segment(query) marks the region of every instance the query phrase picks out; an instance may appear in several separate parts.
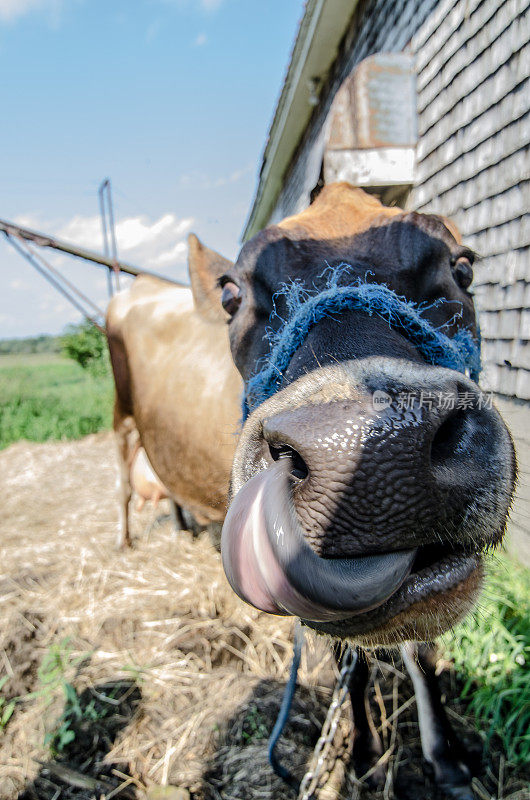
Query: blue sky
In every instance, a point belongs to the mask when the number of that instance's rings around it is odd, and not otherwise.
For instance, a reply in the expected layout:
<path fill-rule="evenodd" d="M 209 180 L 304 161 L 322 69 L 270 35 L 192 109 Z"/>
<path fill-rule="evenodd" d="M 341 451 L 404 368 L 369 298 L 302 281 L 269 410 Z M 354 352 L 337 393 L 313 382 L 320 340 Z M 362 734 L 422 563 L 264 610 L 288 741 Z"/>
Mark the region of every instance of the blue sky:
<path fill-rule="evenodd" d="M 0 216 L 102 250 L 96 188 L 107 175 L 113 182 L 120 256 L 129 261 L 179 278 L 185 277 L 186 235 L 192 229 L 206 243 L 231 258 L 237 254 L 239 239 L 254 191 L 260 158 L 303 8 L 301 0 L 0 0 L 0 67 L 2 80 L 2 124 L 0 128 Z M 0 338 L 56 331 L 80 317 L 1 239 L 0 244 Z M 104 270 L 51 254 L 49 259 L 100 303 L 106 303 Z"/>

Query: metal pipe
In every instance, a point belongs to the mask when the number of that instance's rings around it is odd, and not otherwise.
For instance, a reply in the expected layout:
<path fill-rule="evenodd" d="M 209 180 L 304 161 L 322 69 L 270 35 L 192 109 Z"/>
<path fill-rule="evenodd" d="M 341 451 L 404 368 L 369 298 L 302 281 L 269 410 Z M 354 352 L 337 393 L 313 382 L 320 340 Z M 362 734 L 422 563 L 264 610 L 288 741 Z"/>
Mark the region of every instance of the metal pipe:
<path fill-rule="evenodd" d="M 101 184 L 98 191 L 103 234 L 104 248 L 104 252 L 106 257 L 112 256 L 114 266 L 111 272 L 109 268 L 108 277 L 109 293 L 111 297 L 113 293 L 112 278 L 112 273 L 115 276 L 116 290 L 120 291 L 119 270 L 117 266 L 118 258 L 117 244 L 114 217 L 110 179 L 106 178 Z"/>
<path fill-rule="evenodd" d="M 109 251 L 106 219 L 104 197 L 103 193 L 104 189 L 104 184 L 101 184 L 98 191 L 101 223 L 102 228 L 103 248 L 105 257 L 109 257 Z M 109 298 L 112 298 L 114 291 L 112 281 L 112 269 L 108 267 L 107 274 L 107 285 Z"/>
<path fill-rule="evenodd" d="M 57 269 L 51 264 L 38 252 L 29 244 L 24 245 L 27 252 L 31 254 L 33 258 L 37 260 L 45 269 L 68 289 L 73 295 L 77 295 L 81 302 L 83 302 L 92 307 L 92 310 L 96 312 L 101 318 L 105 319 L 105 312 L 101 309 L 86 295 L 79 289 Z"/>
<path fill-rule="evenodd" d="M 82 313 L 84 317 L 88 320 L 103 333 L 106 335 L 105 329 L 95 318 L 88 314 L 84 307 L 61 285 L 59 281 L 42 266 L 27 248 L 27 247 L 20 243 L 13 234 L 9 234 L 4 231 L 8 240 L 15 249 L 60 293 L 78 310 Z"/>
<path fill-rule="evenodd" d="M 189 284 L 181 282 L 145 269 L 141 269 L 125 262 L 115 261 L 96 252 L 79 247 L 75 245 L 58 239 L 49 235 L 40 233 L 31 229 L 25 228 L 4 220 L 0 220 L 0 231 L 9 236 L 13 236 L 30 241 L 38 246 L 51 248 L 71 255 L 78 258 L 96 263 L 111 269 L 117 267 L 120 271 L 130 275 L 137 276 L 144 274 L 151 276 L 175 285 L 188 288 Z"/>

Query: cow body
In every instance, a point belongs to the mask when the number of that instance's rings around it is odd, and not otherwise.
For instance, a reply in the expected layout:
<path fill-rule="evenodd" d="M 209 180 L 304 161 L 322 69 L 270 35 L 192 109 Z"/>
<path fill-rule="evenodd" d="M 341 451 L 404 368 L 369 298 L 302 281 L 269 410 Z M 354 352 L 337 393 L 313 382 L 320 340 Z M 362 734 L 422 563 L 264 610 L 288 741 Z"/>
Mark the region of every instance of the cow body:
<path fill-rule="evenodd" d="M 107 317 L 107 333 L 116 388 L 114 426 L 120 451 L 123 516 L 122 543 L 129 543 L 128 507 L 131 491 L 129 476 L 130 452 L 128 441 L 131 431 L 136 428 L 154 472 L 176 503 L 190 512 L 202 523 L 223 521 L 225 513 L 230 471 L 236 442 L 240 404 L 241 382 L 231 360 L 224 316 L 201 314 L 200 283 L 194 290 L 178 288 L 158 279 L 144 276 L 135 280 L 131 287 L 115 296 L 109 305 Z M 196 239 L 191 243 L 196 253 L 202 252 L 200 243 Z"/>

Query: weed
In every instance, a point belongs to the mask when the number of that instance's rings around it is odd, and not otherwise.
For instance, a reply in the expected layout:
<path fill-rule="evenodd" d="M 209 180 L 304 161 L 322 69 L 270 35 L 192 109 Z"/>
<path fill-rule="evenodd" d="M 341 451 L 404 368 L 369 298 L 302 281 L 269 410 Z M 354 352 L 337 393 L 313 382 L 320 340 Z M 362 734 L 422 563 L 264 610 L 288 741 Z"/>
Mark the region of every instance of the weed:
<path fill-rule="evenodd" d="M 146 667 L 142 667 L 133 663 L 123 665 L 123 671 L 129 674 L 131 679 L 135 685 L 141 686 L 145 679 L 145 674 L 149 669 Z"/>
<path fill-rule="evenodd" d="M 9 700 L 0 694 L 0 729 L 4 729 L 7 725 L 14 711 L 16 703 L 15 697 Z M 10 677 L 6 675 L 0 681 L 0 692 Z"/>
<path fill-rule="evenodd" d="M 76 739 L 76 731 L 83 722 L 91 723 L 105 718 L 109 712 L 110 707 L 97 709 L 95 699 L 82 703 L 75 689 L 71 683 L 65 682 L 63 686 L 65 697 L 65 704 L 64 709 L 54 729 L 46 734 L 44 741 L 45 746 L 49 746 L 51 751 L 54 756 L 62 754 L 67 746 Z"/>
<path fill-rule="evenodd" d="M 43 659 L 38 671 L 38 675 L 41 686 L 35 691 L 22 696 L 18 696 L 8 699 L 1 694 L 1 690 L 9 679 L 7 675 L 0 679 L 0 730 L 5 728 L 14 713 L 17 703 L 37 698 L 43 698 L 46 706 L 51 703 L 58 688 L 63 685 L 68 698 L 67 687 L 73 688 L 66 681 L 66 674 L 69 670 L 78 668 L 87 658 L 86 654 L 73 658 L 69 636 L 59 642 L 51 646 Z"/>
<path fill-rule="evenodd" d="M 493 734 L 499 734 L 508 760 L 515 764 L 523 764 L 530 759 L 530 572 L 506 557 L 491 558 L 484 594 L 479 608 L 452 632 L 444 637 L 445 646 L 463 683 L 461 696 L 473 716 L 487 746 Z"/>
<path fill-rule="evenodd" d="M 79 656 L 73 657 L 70 637 L 66 637 L 60 641 L 51 645 L 43 659 L 38 671 L 39 680 L 43 688 L 36 693 L 51 696 L 58 686 L 66 684 L 66 673 L 72 668 L 76 668 L 87 659 L 87 655 L 83 654 Z"/>
<path fill-rule="evenodd" d="M 262 715 L 255 704 L 251 704 L 248 708 L 243 722 L 242 731 L 242 739 L 248 744 L 258 740 L 267 739 L 269 732 Z"/>

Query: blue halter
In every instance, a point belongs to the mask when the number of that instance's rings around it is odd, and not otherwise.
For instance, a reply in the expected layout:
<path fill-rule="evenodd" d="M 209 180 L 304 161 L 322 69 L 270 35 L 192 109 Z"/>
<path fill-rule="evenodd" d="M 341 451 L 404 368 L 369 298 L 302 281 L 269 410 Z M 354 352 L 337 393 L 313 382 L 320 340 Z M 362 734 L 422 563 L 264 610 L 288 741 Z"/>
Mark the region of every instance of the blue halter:
<path fill-rule="evenodd" d="M 247 382 L 243 399 L 243 421 L 258 406 L 280 389 L 283 375 L 296 351 L 303 343 L 312 327 L 325 317 L 348 310 L 363 311 L 372 316 L 376 315 L 387 321 L 389 326 L 404 334 L 430 364 L 450 368 L 465 374 L 467 370 L 473 380 L 477 381 L 481 370 L 480 334 L 476 340 L 468 329 L 462 328 L 451 338 L 443 331 L 462 316 L 462 306 L 447 323 L 437 328 L 422 315 L 428 310 L 452 302 L 442 298 L 429 304 L 418 304 L 398 295 L 385 284 L 373 283 L 357 278 L 348 285 L 339 285 L 340 279 L 351 267 L 345 263 L 335 267 L 328 267 L 323 274 L 328 273 L 325 287 L 322 291 L 308 289 L 298 280 L 284 285 L 274 297 L 285 296 L 289 314 L 277 331 L 268 328 L 265 335 L 270 345 L 269 354 L 259 361 L 259 369 Z M 270 321 L 279 316 L 274 305 Z"/>

